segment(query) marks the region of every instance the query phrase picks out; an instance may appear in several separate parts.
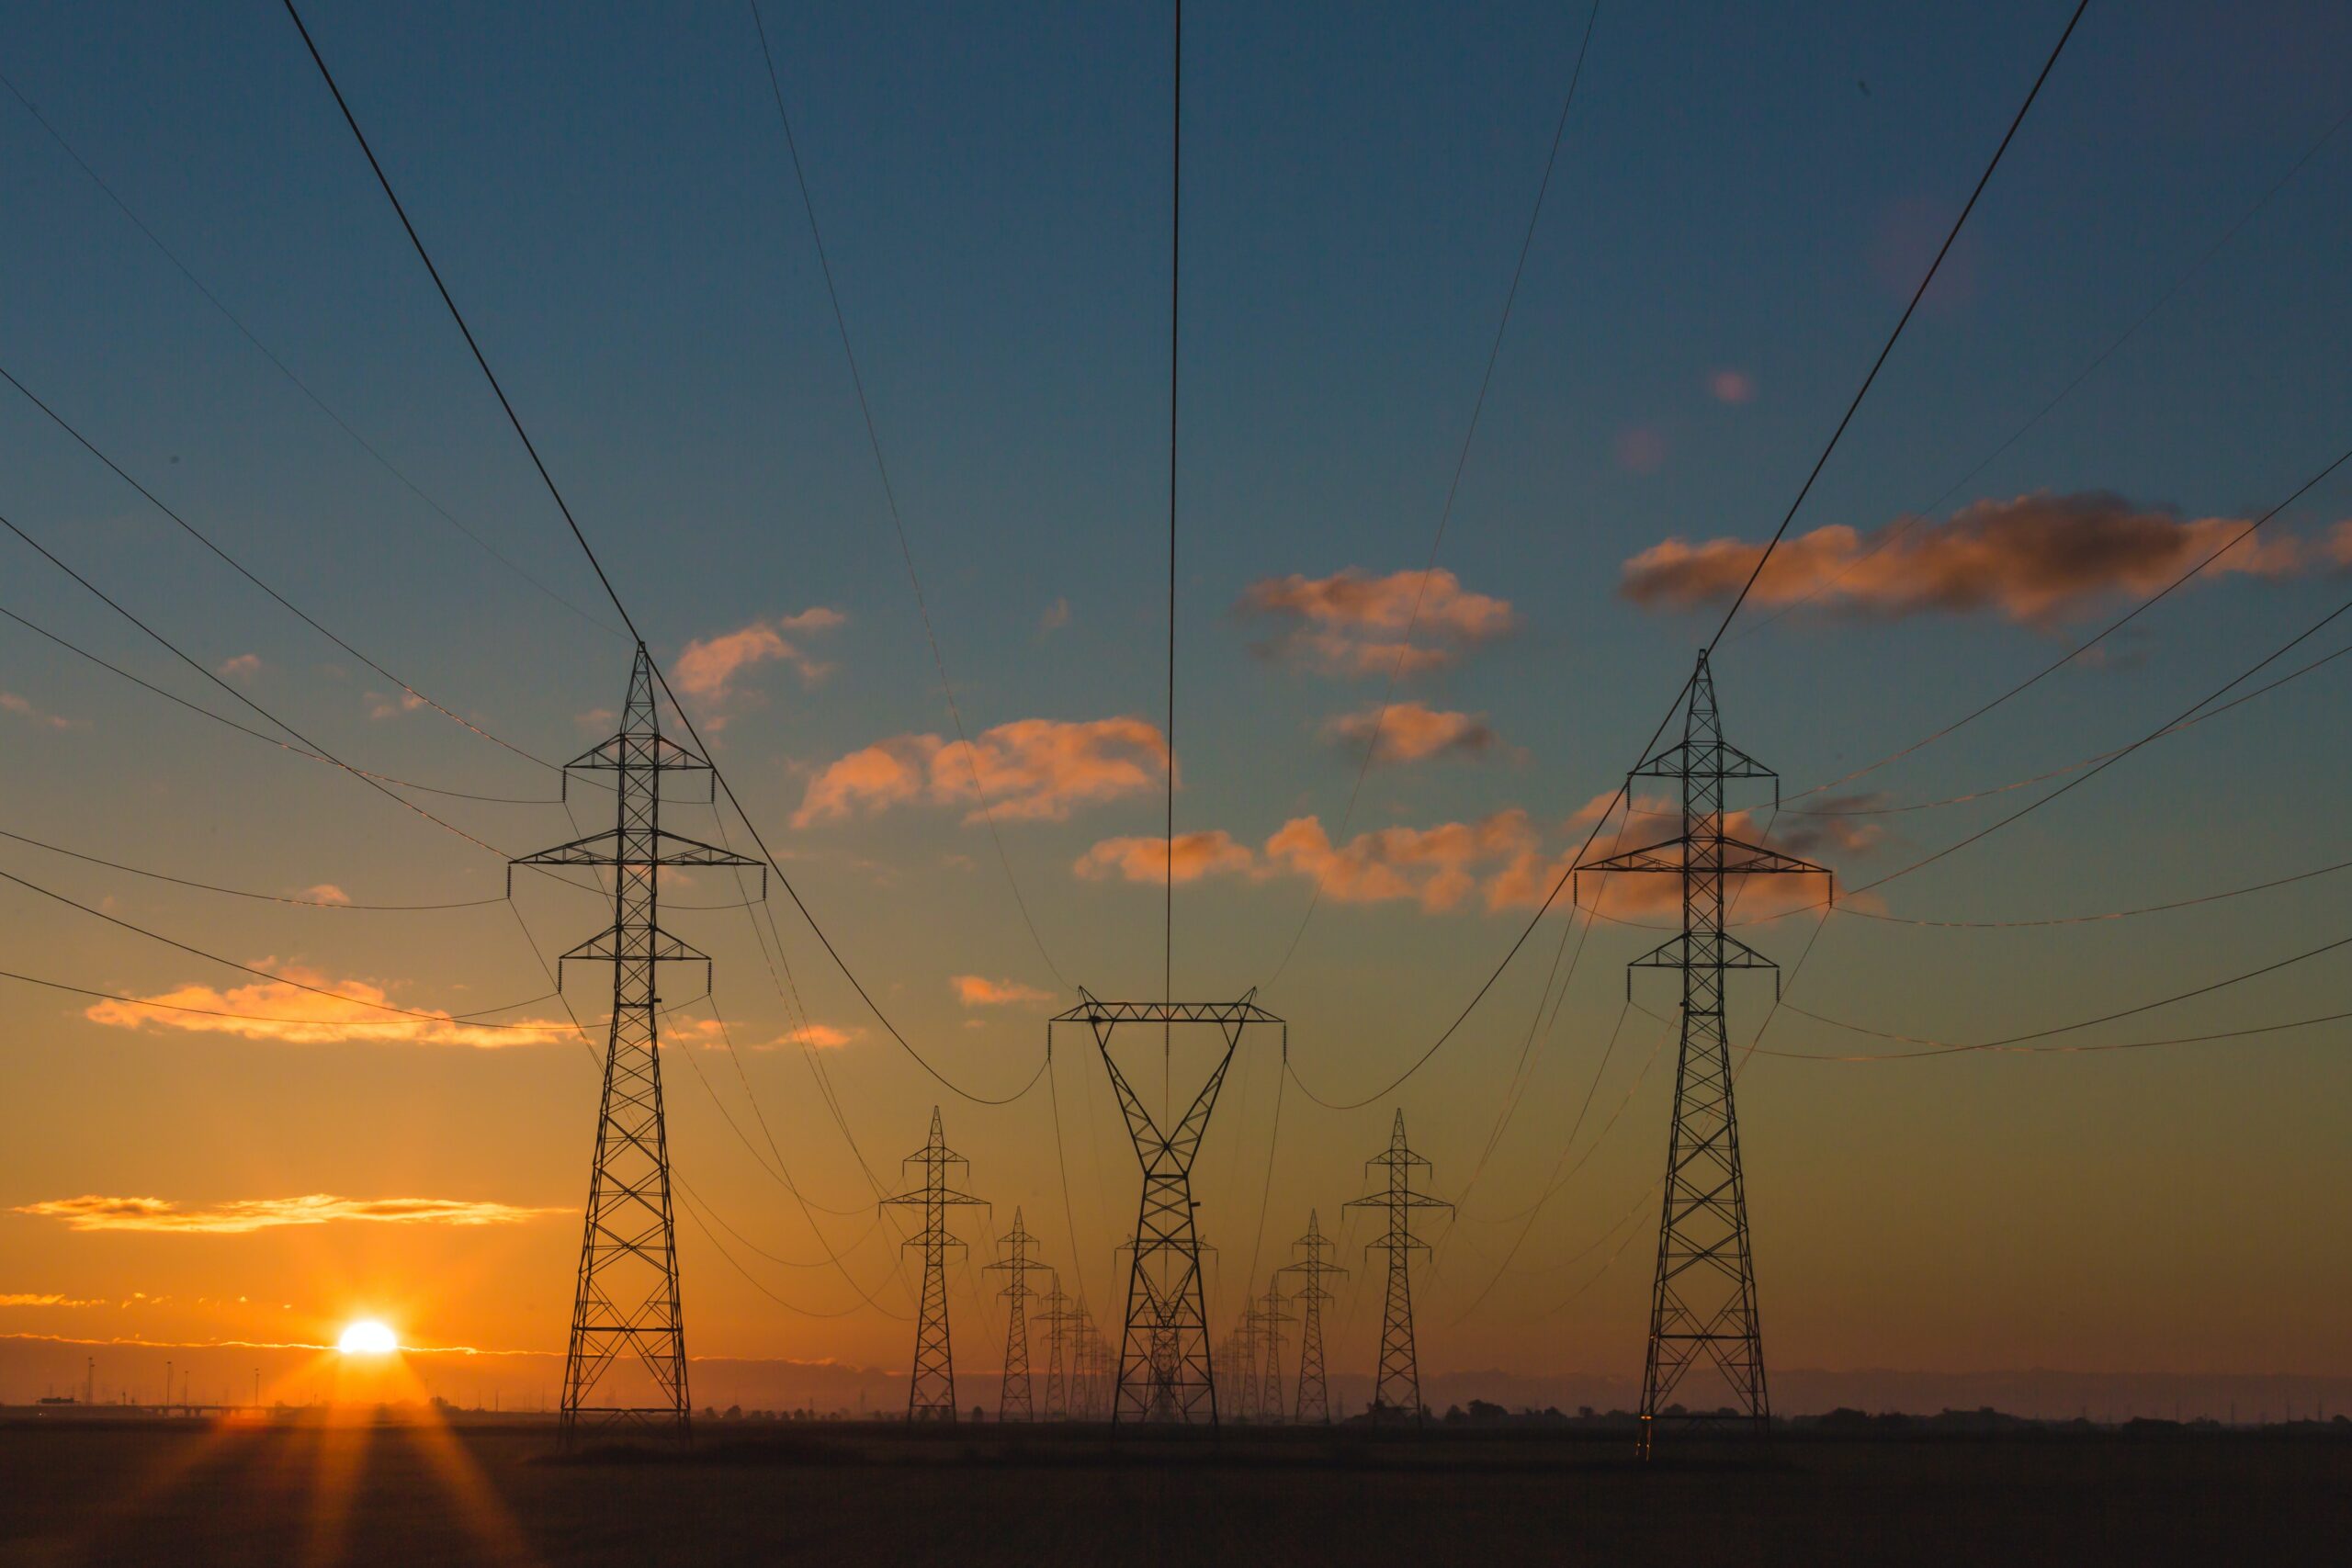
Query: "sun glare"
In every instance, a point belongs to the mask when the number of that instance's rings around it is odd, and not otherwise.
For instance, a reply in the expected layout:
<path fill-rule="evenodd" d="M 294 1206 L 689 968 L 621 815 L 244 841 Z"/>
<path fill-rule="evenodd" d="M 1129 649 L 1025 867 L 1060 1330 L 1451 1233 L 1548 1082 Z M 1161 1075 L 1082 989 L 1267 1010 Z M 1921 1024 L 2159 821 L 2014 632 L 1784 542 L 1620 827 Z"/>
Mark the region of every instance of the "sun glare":
<path fill-rule="evenodd" d="M 396 1337 L 390 1327 L 373 1320 L 360 1320 L 351 1324 L 342 1332 L 337 1348 L 344 1354 L 363 1355 L 387 1354 L 399 1349 Z"/>

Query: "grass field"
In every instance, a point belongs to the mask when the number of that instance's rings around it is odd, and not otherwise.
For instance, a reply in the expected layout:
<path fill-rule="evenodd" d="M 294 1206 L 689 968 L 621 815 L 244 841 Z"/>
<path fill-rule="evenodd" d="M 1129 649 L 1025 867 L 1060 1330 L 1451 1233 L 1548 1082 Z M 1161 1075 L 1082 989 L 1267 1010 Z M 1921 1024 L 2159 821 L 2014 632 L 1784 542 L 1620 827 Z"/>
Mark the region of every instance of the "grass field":
<path fill-rule="evenodd" d="M 357 1563 L 1033 1564 L 1680 1563 L 2345 1562 L 2352 1553 L 2352 1441 L 2252 1435 L 1781 1440 L 1768 1455 L 1690 1450 L 1642 1468 L 1621 1441 L 1532 1433 L 1382 1440 L 1306 1432 L 1234 1433 L 1213 1444 L 1103 1438 L 1069 1430 L 914 1435 L 866 1427 L 801 1428 L 707 1441 L 688 1460 L 605 1455 L 556 1461 L 548 1427 L 510 1424 L 340 1426 L 88 1422 L 0 1425 L 0 1561 L 9 1564 Z"/>

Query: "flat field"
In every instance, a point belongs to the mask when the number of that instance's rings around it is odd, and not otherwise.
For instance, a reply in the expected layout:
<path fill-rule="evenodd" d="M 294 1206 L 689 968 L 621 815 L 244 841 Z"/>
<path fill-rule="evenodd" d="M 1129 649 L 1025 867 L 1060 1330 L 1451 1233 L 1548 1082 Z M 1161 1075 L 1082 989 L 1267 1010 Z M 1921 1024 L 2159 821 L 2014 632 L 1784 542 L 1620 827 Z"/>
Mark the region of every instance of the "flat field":
<path fill-rule="evenodd" d="M 0 1425 L 0 1562 L 13 1564 L 831 1564 L 881 1565 L 1195 1564 L 1854 1563 L 2340 1563 L 2352 1560 L 2352 1441 L 2320 1436 L 2036 1434 L 1990 1438 L 1786 1438 L 1765 1452 L 1691 1447 L 1642 1467 L 1618 1437 L 1442 1432 L 1419 1439 L 1233 1430 L 1216 1443 L 1136 1439 L 1072 1428 L 917 1434 L 860 1427 L 726 1429 L 684 1459 L 605 1454 L 558 1461 L 548 1427 L 511 1423 L 343 1425 L 84 1420 Z"/>

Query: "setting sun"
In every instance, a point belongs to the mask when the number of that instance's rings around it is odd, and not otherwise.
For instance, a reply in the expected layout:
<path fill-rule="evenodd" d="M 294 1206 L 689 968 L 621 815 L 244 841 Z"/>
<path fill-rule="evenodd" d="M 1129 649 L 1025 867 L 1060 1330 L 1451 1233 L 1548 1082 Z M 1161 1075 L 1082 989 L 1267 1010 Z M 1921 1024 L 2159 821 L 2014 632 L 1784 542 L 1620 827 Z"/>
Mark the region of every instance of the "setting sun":
<path fill-rule="evenodd" d="M 390 1327 L 373 1320 L 360 1320 L 351 1324 L 343 1331 L 336 1347 L 342 1353 L 371 1355 L 387 1354 L 399 1349 L 396 1337 Z"/>

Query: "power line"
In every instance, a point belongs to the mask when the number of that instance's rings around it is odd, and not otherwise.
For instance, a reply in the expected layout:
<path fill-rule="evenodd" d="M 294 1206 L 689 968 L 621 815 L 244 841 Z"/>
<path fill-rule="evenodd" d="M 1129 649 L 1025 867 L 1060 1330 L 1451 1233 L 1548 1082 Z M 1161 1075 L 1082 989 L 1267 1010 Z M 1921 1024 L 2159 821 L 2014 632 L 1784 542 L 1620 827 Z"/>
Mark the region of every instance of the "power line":
<path fill-rule="evenodd" d="M 1787 531 L 1934 279 L 2058 60 L 2089 1 L 2079 0 L 2071 17 L 1898 321 L 1816 461 L 1706 647 L 1710 653 L 1721 639 Z"/>
<path fill-rule="evenodd" d="M 347 764 L 193 658 L 47 548 L 13 520 L 0 514 L 1 525 L 96 598 L 209 681 L 297 741 L 307 754 L 344 770 L 404 808 L 502 859 L 503 853 L 484 840 L 393 792 L 377 778 Z"/>
<path fill-rule="evenodd" d="M 1343 840 L 1374 757 L 1420 615 L 1426 592 L 1453 513 L 1537 229 L 1576 96 L 1600 7 L 1600 0 L 1593 0 L 1525 231 L 1432 540 L 1398 649 L 1385 685 L 1381 703 L 1333 842 Z M 1320 903 L 1329 866 L 1318 872 L 1309 903 L 1283 955 L 1261 988 L 1270 988 L 1287 967 Z"/>
<path fill-rule="evenodd" d="M 1912 298 L 1747 580 L 1707 645 L 1709 651 L 1720 640 L 1774 548 L 1778 546 L 1863 400 L 2024 119 L 2089 2 L 2079 0 L 2072 17 Z M 1503 974 L 1566 885 L 1573 872 L 1564 870 L 1517 938 L 1455 1019 L 1406 1070 L 1375 1094 L 1348 1104 L 1334 1104 L 1300 1081 L 1301 1089 L 1318 1103 L 1336 1110 L 1355 1109 L 1392 1091 L 1421 1068 L 1450 1040 Z M 1604 822 L 1628 793 L 1629 784 L 1621 782 L 1577 854 L 1566 863 L 1571 867 L 1584 860 Z M 1688 677 L 1639 754 L 1646 756 L 1673 717 L 1691 682 Z"/>
<path fill-rule="evenodd" d="M 235 888 L 159 873 L 81 852 L 9 830 L 0 829 L 0 837 L 65 857 L 138 876 L 198 890 L 252 900 L 302 907 L 360 911 L 435 911 L 484 907 L 508 902 L 504 896 L 467 900 L 418 903 L 364 903 L 346 899 L 309 898 Z"/>
<path fill-rule="evenodd" d="M 2262 1036 L 2352 1019 L 2352 1012 L 2341 1011 L 2270 1024 L 2198 1034 L 2090 1044 L 1992 1046 L 1951 1045 L 1925 1042 L 1930 1049 L 1860 1055 L 1846 1055 L 1760 1049 L 1758 1054 L 1787 1059 L 1849 1064 L 1947 1057 L 1980 1052 L 2000 1055 L 2093 1054 L 2138 1050 Z M 1912 1038 L 1863 1029 L 1792 1006 L 1792 1010 L 1835 1027 L 1905 1042 Z"/>
<path fill-rule="evenodd" d="M 1182 0 L 1174 0 L 1172 49 L 1170 225 L 1169 337 L 1168 595 L 1166 708 L 1167 769 L 1163 897 L 1163 1001 L 1173 1002 L 1172 969 L 1174 823 L 1176 777 L 1176 696 L 1178 580 L 1178 483 L 1181 345 L 1181 252 L 1182 108 Z M 1163 1102 L 1166 1114 L 1172 1115 L 1172 1024 L 1163 1032 Z M 1209 1404 L 1213 1422 L 1216 1404 L 1212 1392 Z"/>
<path fill-rule="evenodd" d="M 402 205 L 292 0 L 282 0 L 287 12 L 419 258 L 543 483 L 628 632 L 640 647 L 645 640 L 527 433 Z M 1044 1068 L 1012 1095 L 998 1098 L 974 1095 L 946 1077 L 912 1044 L 882 1010 L 814 917 L 741 803 L 723 772 L 713 762 L 712 776 L 718 792 L 735 810 L 759 851 L 828 954 L 891 1038 L 932 1077 L 957 1096 L 980 1104 L 1008 1104 L 1032 1088 Z M 658 664 L 652 671 L 698 750 L 706 758 L 713 753 Z"/>
<path fill-rule="evenodd" d="M 780 84 L 780 77 L 764 28 L 758 0 L 746 0 L 754 25 L 784 138 L 883 493 L 921 621 L 983 817 L 1018 910 L 1038 953 L 1063 989 L 1070 987 L 1044 943 L 1015 874 L 978 770 L 976 752 L 960 711 L 960 706 L 928 608 L 853 342 Z"/>
<path fill-rule="evenodd" d="M 364 778 L 401 788 L 481 803 L 542 806 L 560 804 L 557 797 L 518 797 L 483 795 L 433 786 L 356 767 L 249 728 L 157 685 L 91 652 L 19 614 L 0 605 L 0 616 L 20 626 L 84 660 L 198 715 L 281 750 L 345 770 Z"/>
<path fill-rule="evenodd" d="M 427 695 L 346 641 L 259 577 L 136 479 L 7 369 L 0 366 L 0 376 L 69 436 L 213 555 L 281 606 L 335 646 L 415 699 L 469 731 L 546 769 L 555 765 L 512 743 Z"/>
<path fill-rule="evenodd" d="M 1731 641 L 1758 633 L 1815 599 L 1894 543 L 1921 519 L 1930 515 L 2006 453 L 2098 371 L 2196 276 L 2290 183 L 2352 117 L 2351 109 L 2336 118 L 2275 182 L 2164 289 L 2153 302 L 2051 398 L 1927 506 L 1885 528 L 1870 547 L 1804 594 L 1744 627 Z"/>
<path fill-rule="evenodd" d="M 467 525 L 374 446 L 333 408 L 207 286 L 75 149 L 68 140 L 4 73 L 0 81 L 54 142 L 184 278 L 280 374 L 383 469 L 471 542 L 545 596 L 601 630 L 618 636 L 618 629 L 598 619 L 534 576 Z"/>
<path fill-rule="evenodd" d="M 261 979 L 373 1010 L 438 1022 L 457 1021 L 475 1016 L 407 1008 L 350 995 L 231 959 L 175 939 L 74 899 L 1 869 L 0 879 L 165 946 Z M 539 1025 L 482 1023 L 469 1027 L 540 1032 Z M 508 1010 L 503 1008 L 492 1008 L 482 1011 Z"/>
<path fill-rule="evenodd" d="M 12 971 L 0 970 L 0 977 L 36 987 L 141 1008 L 249 1021 L 317 1026 L 324 1021 L 315 1017 L 300 1018 L 254 1013 L 236 1010 L 205 1008 L 83 987 Z M 475 1021 L 491 1013 L 507 1011 L 553 999 L 559 993 L 550 992 L 513 1003 L 493 1007 L 465 1014 L 423 1014 L 439 1021 L 464 1023 L 469 1027 L 532 1027 L 483 1024 Z M 272 981 L 282 981 L 284 976 L 271 976 Z M 362 1023 L 352 1027 L 372 1027 Z"/>

